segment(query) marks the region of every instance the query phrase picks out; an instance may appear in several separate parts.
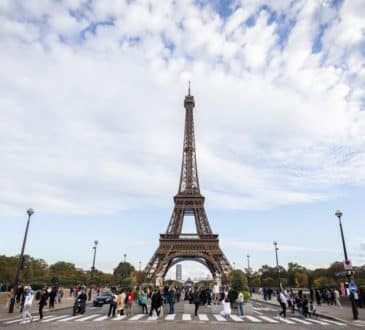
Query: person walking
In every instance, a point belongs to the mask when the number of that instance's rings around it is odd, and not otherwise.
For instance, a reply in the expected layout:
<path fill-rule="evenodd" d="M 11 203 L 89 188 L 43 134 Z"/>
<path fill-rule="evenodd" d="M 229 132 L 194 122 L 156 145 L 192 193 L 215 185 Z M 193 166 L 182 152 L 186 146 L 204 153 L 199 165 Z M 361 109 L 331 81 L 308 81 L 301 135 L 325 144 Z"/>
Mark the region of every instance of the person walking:
<path fill-rule="evenodd" d="M 30 287 L 26 286 L 25 289 L 25 294 L 24 292 L 25 297 L 23 309 L 22 313 L 22 322 L 23 324 L 28 322 L 28 321 L 32 322 L 31 307 L 32 307 L 33 299 L 33 293 Z"/>
<path fill-rule="evenodd" d="M 215 284 L 213 287 L 213 303 L 214 305 L 218 304 L 219 300 L 219 288 L 218 284 Z"/>
<path fill-rule="evenodd" d="M 169 306 L 169 314 L 175 314 L 174 307 L 176 300 L 176 295 L 175 290 L 172 286 L 168 291 L 167 298 Z"/>
<path fill-rule="evenodd" d="M 162 306 L 163 302 L 163 300 L 159 289 L 155 289 L 151 296 L 151 306 L 149 315 L 152 319 L 153 313 L 154 310 L 156 313 L 156 319 L 160 314 L 160 307 Z"/>
<path fill-rule="evenodd" d="M 126 296 L 126 295 L 123 290 L 121 290 L 118 295 L 117 298 L 117 311 L 119 314 L 120 315 L 124 315 L 125 304 Z"/>
<path fill-rule="evenodd" d="M 114 318 L 115 317 L 117 302 L 118 297 L 115 292 L 115 289 L 113 289 L 110 303 L 109 308 L 108 317 L 112 317 L 111 316 Z"/>
<path fill-rule="evenodd" d="M 54 309 L 54 305 L 57 293 L 57 291 L 56 287 L 53 287 L 49 295 L 49 309 Z"/>
<path fill-rule="evenodd" d="M 282 310 L 279 314 L 279 316 L 284 316 L 282 317 L 286 318 L 286 309 L 287 299 L 283 292 L 282 291 L 281 289 L 279 295 L 279 300 Z"/>
<path fill-rule="evenodd" d="M 143 289 L 141 289 L 139 293 L 138 300 L 139 303 L 142 308 L 142 313 L 144 314 L 148 314 L 147 303 L 147 294 L 145 293 Z"/>
<path fill-rule="evenodd" d="M 230 302 L 228 298 L 229 297 L 225 297 L 222 302 L 223 308 L 223 309 L 220 313 L 222 316 L 227 317 L 231 315 L 231 309 Z"/>
<path fill-rule="evenodd" d="M 334 295 L 335 301 L 335 305 L 339 307 L 342 307 L 340 300 L 340 295 L 338 290 L 336 289 L 334 289 Z"/>
<path fill-rule="evenodd" d="M 47 305 L 48 293 L 46 288 L 44 288 L 41 293 L 39 301 L 39 312 L 40 320 L 44 319 L 43 318 L 43 307 Z"/>
<path fill-rule="evenodd" d="M 128 316 L 134 315 L 133 314 L 133 303 L 135 299 L 135 297 L 134 293 L 131 288 L 127 294 L 127 304 Z"/>
<path fill-rule="evenodd" d="M 316 289 L 315 293 L 315 297 L 317 302 L 317 305 L 320 306 L 321 304 L 321 295 L 319 289 Z"/>
<path fill-rule="evenodd" d="M 200 291 L 197 287 L 194 289 L 193 298 L 193 302 L 195 306 L 195 311 L 194 315 L 197 316 L 197 313 L 201 302 L 200 297 Z"/>
<path fill-rule="evenodd" d="M 243 304 L 244 306 L 244 297 L 242 292 L 240 292 L 237 299 L 238 308 L 239 308 L 240 317 L 243 317 L 244 313 Z"/>

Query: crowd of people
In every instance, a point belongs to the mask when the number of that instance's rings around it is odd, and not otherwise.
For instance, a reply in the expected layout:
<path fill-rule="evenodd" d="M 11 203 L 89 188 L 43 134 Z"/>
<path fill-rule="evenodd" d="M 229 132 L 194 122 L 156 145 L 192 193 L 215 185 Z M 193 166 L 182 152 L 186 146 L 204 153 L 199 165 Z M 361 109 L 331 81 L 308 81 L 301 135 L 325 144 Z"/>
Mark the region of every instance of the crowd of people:
<path fill-rule="evenodd" d="M 264 300 L 271 300 L 275 295 L 282 309 L 279 316 L 286 317 L 288 308 L 293 313 L 297 312 L 304 317 L 317 317 L 317 307 L 323 304 L 340 308 L 342 308 L 340 297 L 341 297 L 339 290 L 336 288 L 331 288 L 311 289 L 305 294 L 302 289 L 295 292 L 291 289 L 288 290 L 278 289 L 276 293 L 270 288 L 261 288 L 260 292 Z M 356 291 L 353 295 L 355 303 L 359 308 L 365 307 L 365 294 L 361 291 Z"/>
<path fill-rule="evenodd" d="M 43 313 L 44 307 L 48 305 L 49 310 L 54 309 L 56 303 L 61 303 L 64 293 L 62 288 L 56 287 L 49 287 L 45 286 L 43 289 L 35 291 L 35 294 L 30 285 L 20 285 L 17 290 L 15 294 L 15 306 L 19 311 L 22 315 L 23 323 L 32 322 L 32 318 L 31 309 L 34 299 L 38 301 L 39 309 L 38 308 L 40 319 L 43 319 Z M 10 301 L 13 296 L 13 292 L 14 291 L 10 290 L 8 296 L 8 301 L 7 306 L 9 305 Z"/>

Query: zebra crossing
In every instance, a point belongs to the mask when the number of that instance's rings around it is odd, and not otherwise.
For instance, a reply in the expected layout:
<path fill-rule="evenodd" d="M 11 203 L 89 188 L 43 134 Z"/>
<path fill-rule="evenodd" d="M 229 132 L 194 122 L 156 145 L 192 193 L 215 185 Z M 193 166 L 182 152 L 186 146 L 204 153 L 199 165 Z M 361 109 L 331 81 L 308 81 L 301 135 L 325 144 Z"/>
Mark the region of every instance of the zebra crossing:
<path fill-rule="evenodd" d="M 258 324 L 259 323 L 279 324 L 281 323 L 293 325 L 314 325 L 329 326 L 331 330 L 334 326 L 343 327 L 347 326 L 347 324 L 336 321 L 321 318 L 315 319 L 303 319 L 299 317 L 294 317 L 282 318 L 278 316 L 258 315 L 246 315 L 242 317 L 236 315 L 232 315 L 225 317 L 219 314 L 198 314 L 197 317 L 191 314 L 186 314 L 182 313 L 176 314 L 170 314 L 159 317 L 150 317 L 145 314 L 136 314 L 132 316 L 121 315 L 111 318 L 104 314 L 97 313 L 86 315 L 79 315 L 73 316 L 68 314 L 60 315 L 49 315 L 40 320 L 38 316 L 33 317 L 33 322 L 49 323 L 68 322 L 114 322 L 118 321 L 125 322 L 151 322 L 164 321 L 168 322 L 175 321 L 191 322 L 195 321 L 202 322 L 229 322 L 252 323 Z M 22 318 L 0 322 L 3 325 L 7 325 L 19 323 L 20 325 L 22 322 Z"/>

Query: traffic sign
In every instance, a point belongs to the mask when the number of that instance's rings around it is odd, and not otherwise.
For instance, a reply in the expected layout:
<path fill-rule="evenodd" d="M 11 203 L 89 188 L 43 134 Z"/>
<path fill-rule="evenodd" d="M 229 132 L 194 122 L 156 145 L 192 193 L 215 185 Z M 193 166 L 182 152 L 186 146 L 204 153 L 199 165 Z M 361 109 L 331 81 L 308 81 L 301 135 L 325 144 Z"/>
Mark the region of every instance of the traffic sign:
<path fill-rule="evenodd" d="M 356 282 L 351 281 L 348 286 L 349 289 L 351 293 L 355 293 L 357 291 L 357 287 L 355 283 Z"/>
<path fill-rule="evenodd" d="M 352 268 L 352 264 L 350 260 L 345 260 L 344 263 L 344 269 L 347 270 L 351 270 Z"/>

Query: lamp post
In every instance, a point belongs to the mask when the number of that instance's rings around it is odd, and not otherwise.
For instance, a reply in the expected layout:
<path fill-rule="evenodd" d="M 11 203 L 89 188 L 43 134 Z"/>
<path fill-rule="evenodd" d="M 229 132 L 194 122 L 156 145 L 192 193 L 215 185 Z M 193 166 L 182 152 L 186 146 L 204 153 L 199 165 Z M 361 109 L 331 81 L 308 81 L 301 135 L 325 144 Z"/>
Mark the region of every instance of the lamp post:
<path fill-rule="evenodd" d="M 344 264 L 346 265 L 350 265 L 350 262 L 348 258 L 346 246 L 344 236 L 341 219 L 343 212 L 339 210 L 338 209 L 335 213 L 335 214 L 337 218 L 338 216 L 341 235 L 342 242 L 345 260 Z M 354 321 L 358 319 L 358 312 L 354 297 L 354 293 L 350 291 L 350 297 L 352 309 L 353 317 Z M 352 266 L 349 270 L 347 277 L 348 279 L 349 286 L 351 282 Z"/>
<path fill-rule="evenodd" d="M 34 211 L 31 207 L 27 211 L 28 218 L 26 226 L 26 228 L 23 240 L 21 251 L 17 268 L 16 273 L 13 289 L 13 295 L 12 295 L 9 307 L 9 313 L 13 313 L 14 309 L 15 301 L 15 297 L 18 289 L 19 281 L 20 271 L 23 270 L 24 262 L 24 254 L 25 246 L 27 238 L 30 221 L 30 219 Z"/>
<path fill-rule="evenodd" d="M 250 280 L 250 256 L 251 255 L 247 254 L 247 280 L 250 294 L 251 296 Z"/>
<path fill-rule="evenodd" d="M 126 259 L 127 255 L 125 252 L 123 256 L 124 256 L 124 263 L 126 263 Z"/>
<path fill-rule="evenodd" d="M 94 242 L 94 246 L 92 247 L 94 251 L 93 256 L 93 261 L 91 269 L 91 282 L 90 280 L 91 288 L 94 284 L 95 268 L 96 249 L 97 249 L 98 242 L 96 239 Z"/>
<path fill-rule="evenodd" d="M 278 275 L 278 281 L 279 289 L 281 289 L 281 286 L 280 271 L 278 259 L 278 251 L 279 249 L 277 245 L 279 244 L 275 241 L 273 242 L 275 249 L 276 260 L 276 264 Z"/>
<path fill-rule="evenodd" d="M 141 261 L 139 261 L 139 272 L 138 273 L 139 283 L 140 285 L 142 281 L 141 266 Z"/>

